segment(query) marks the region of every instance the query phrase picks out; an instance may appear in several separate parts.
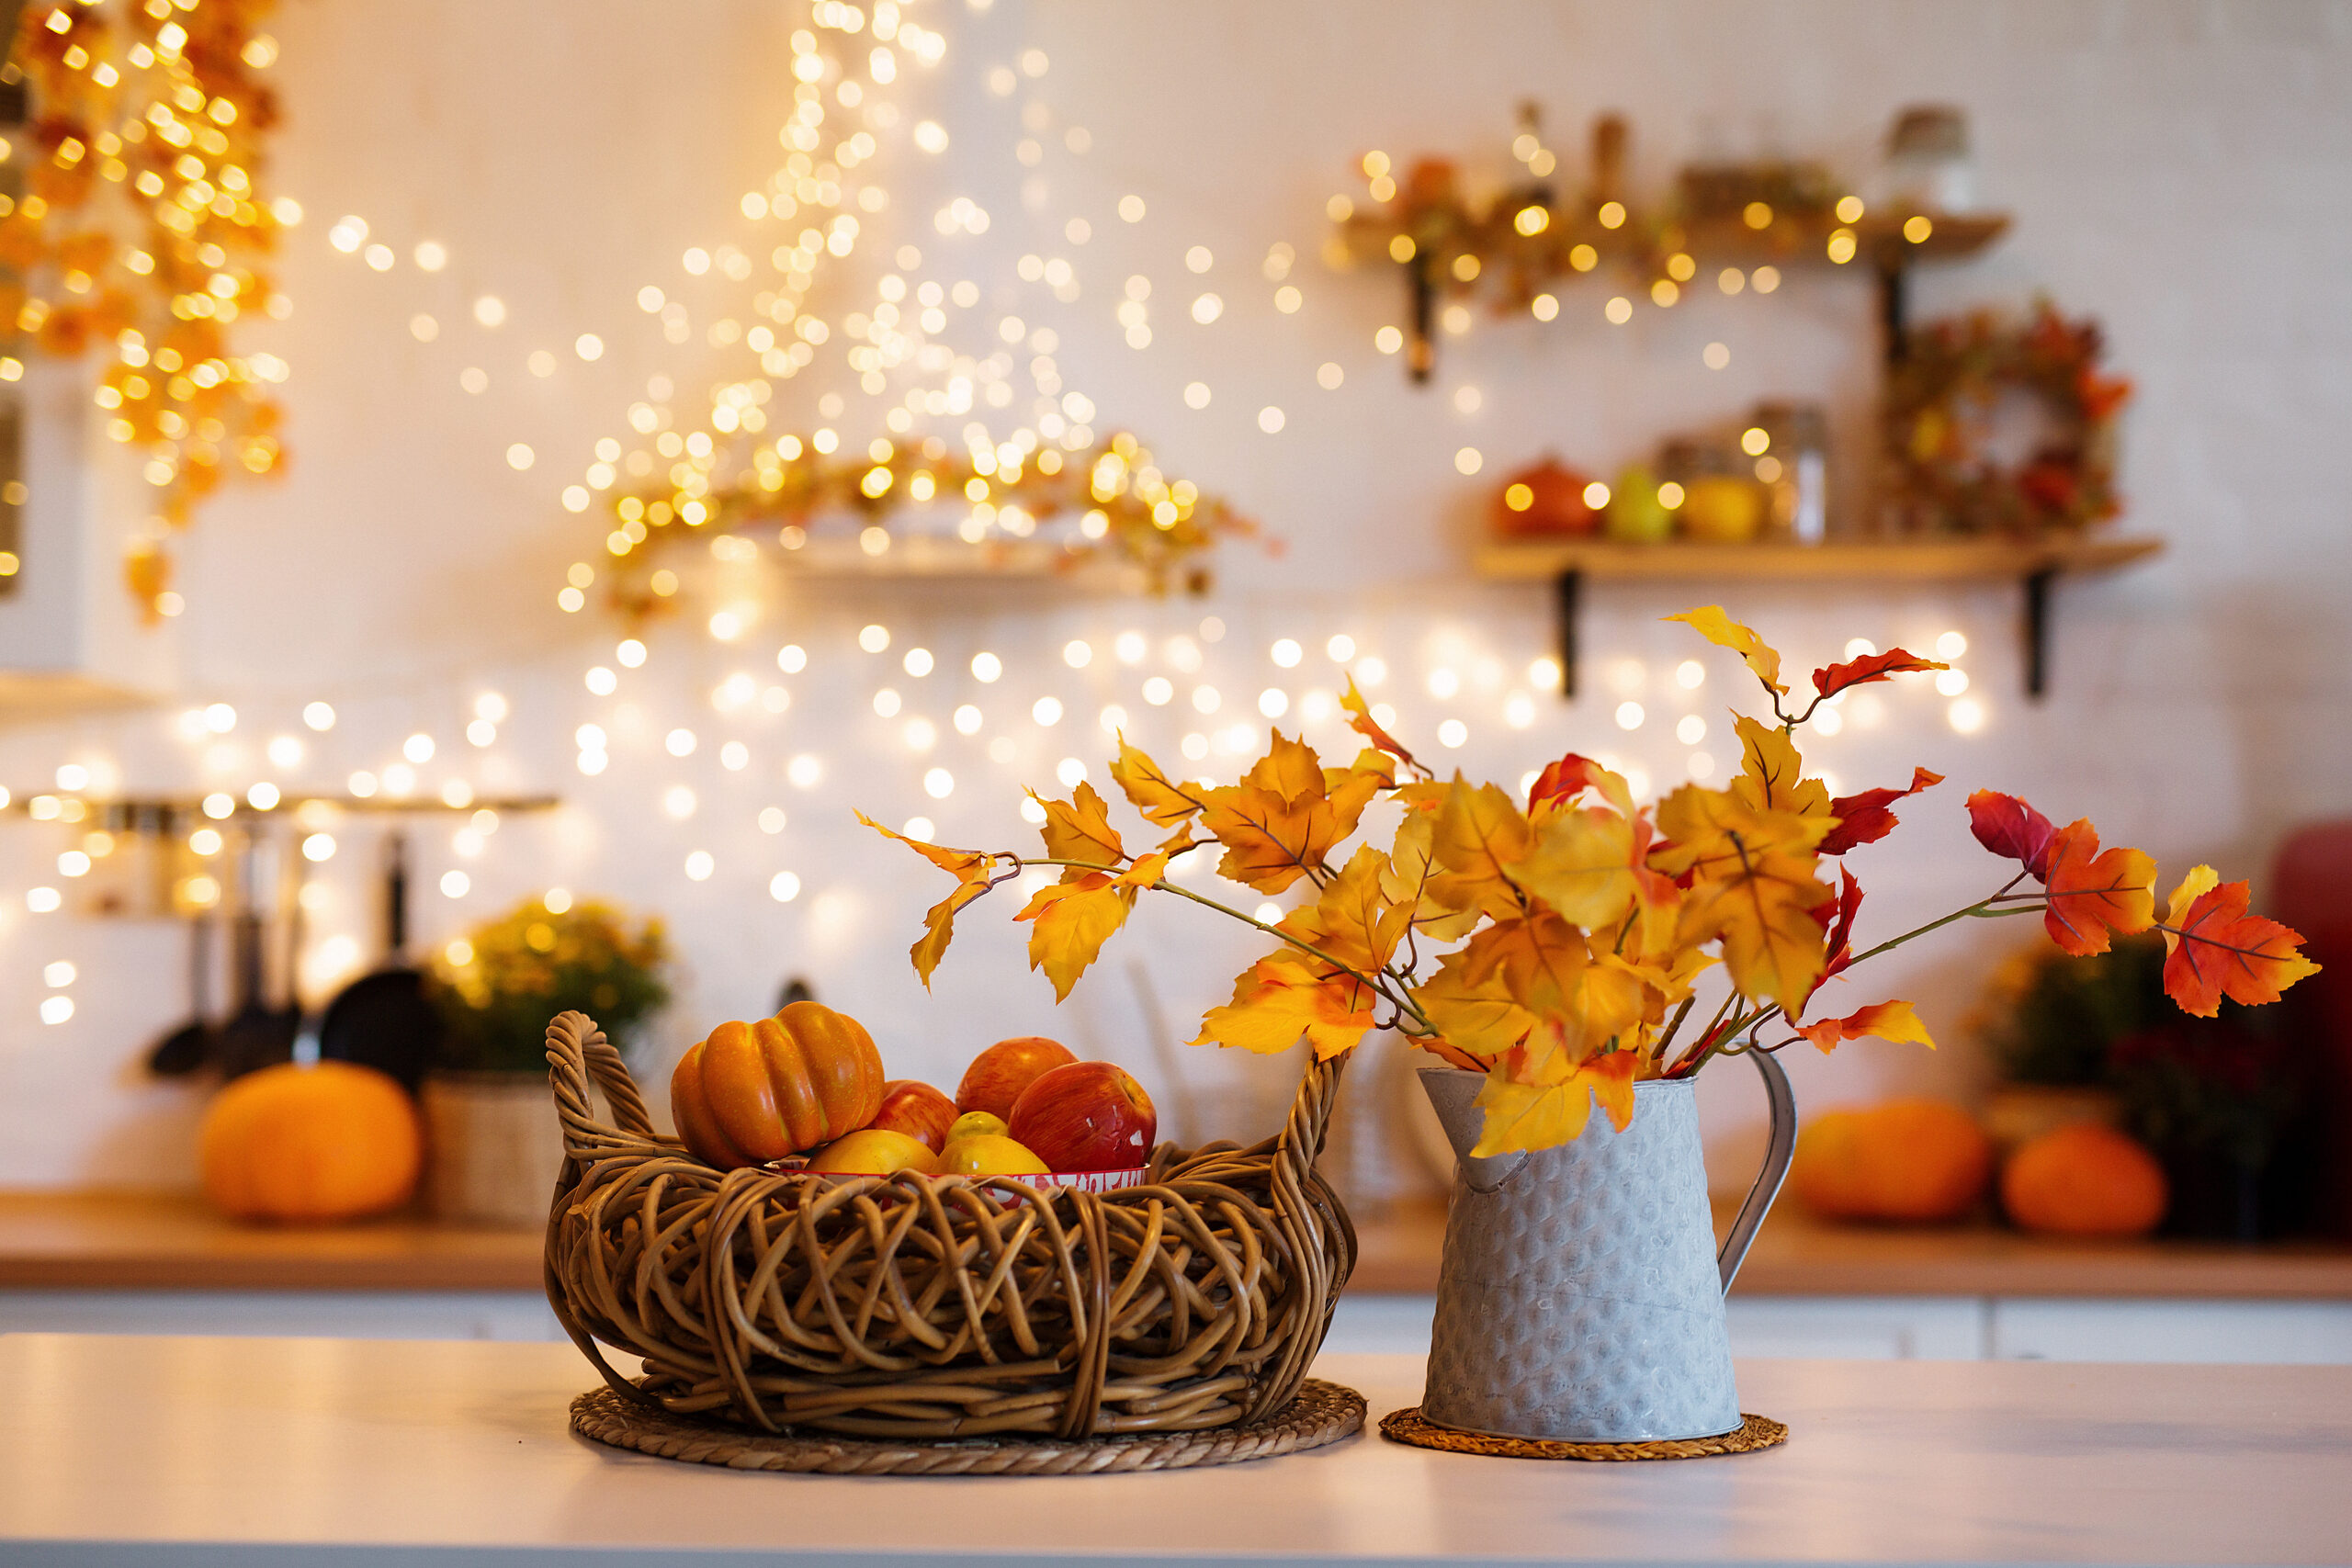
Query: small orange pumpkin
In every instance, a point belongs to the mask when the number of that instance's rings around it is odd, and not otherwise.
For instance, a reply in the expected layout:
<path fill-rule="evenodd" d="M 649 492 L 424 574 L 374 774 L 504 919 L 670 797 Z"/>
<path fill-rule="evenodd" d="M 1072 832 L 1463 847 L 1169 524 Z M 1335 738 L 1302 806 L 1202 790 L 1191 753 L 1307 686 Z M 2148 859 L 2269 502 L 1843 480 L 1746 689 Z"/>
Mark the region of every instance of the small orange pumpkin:
<path fill-rule="evenodd" d="M 1973 1207 L 1987 1183 L 1992 1157 L 1990 1143 L 1972 1117 L 1960 1107 L 1931 1100 L 1896 1100 L 1862 1111 L 1833 1111 L 1815 1117 L 1800 1136 L 1792 1179 L 1802 1201 L 1823 1217 L 1932 1224 L 1960 1218 Z"/>
<path fill-rule="evenodd" d="M 2041 1233 L 2078 1236 L 2137 1236 L 2152 1231 L 2163 1218 L 2170 1196 L 2164 1168 L 2143 1146 L 2124 1134 L 2101 1125 L 2079 1123 L 2055 1129 L 2020 1146 L 2003 1170 L 2000 1188 L 2004 1209 L 2019 1228 Z"/>
<path fill-rule="evenodd" d="M 209 1201 L 233 1219 L 322 1224 L 356 1218 L 398 1207 L 411 1196 L 421 1170 L 422 1141 L 418 1116 L 410 1097 L 392 1077 L 370 1068 L 334 1060 L 307 1065 L 280 1063 L 235 1078 L 220 1091 L 206 1110 L 199 1138 L 200 1179 Z"/>
<path fill-rule="evenodd" d="M 692 1153 L 721 1169 L 752 1166 L 812 1148 L 870 1124 L 881 1106 L 884 1078 L 880 1057 L 867 1031 L 846 1015 L 805 999 L 791 1003 L 772 1019 L 721 1024 L 684 1054 L 673 1076 L 671 1106 L 680 1136 Z"/>

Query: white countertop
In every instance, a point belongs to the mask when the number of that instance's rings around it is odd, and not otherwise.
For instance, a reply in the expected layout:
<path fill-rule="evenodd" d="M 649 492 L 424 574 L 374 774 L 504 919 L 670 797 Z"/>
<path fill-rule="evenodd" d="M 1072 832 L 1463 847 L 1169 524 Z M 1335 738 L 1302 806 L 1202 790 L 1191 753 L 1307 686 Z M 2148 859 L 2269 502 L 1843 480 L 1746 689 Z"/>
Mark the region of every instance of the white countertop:
<path fill-rule="evenodd" d="M 569 1345 L 25 1336 L 0 1337 L 0 1562 L 21 1564 L 489 1563 L 622 1548 L 631 1567 L 716 1562 L 891 1565 L 942 1562 L 1272 1564 L 1355 1562 L 2319 1563 L 2352 1562 L 2352 1368 L 2089 1366 L 2033 1363 L 1757 1361 L 1740 1367 L 1744 1407 L 1788 1421 L 1792 1441 L 1767 1453 L 1687 1461 L 1604 1465 L 1478 1459 L 1396 1446 L 1372 1433 L 1321 1451 L 1249 1464 L 1154 1474 L 1042 1479 L 843 1479 L 729 1472 L 610 1450 L 570 1437 L 565 1410 L 594 1375 Z M 1331 1356 L 1316 1371 L 1364 1391 L 1374 1416 L 1419 1397 L 1419 1358 Z"/>

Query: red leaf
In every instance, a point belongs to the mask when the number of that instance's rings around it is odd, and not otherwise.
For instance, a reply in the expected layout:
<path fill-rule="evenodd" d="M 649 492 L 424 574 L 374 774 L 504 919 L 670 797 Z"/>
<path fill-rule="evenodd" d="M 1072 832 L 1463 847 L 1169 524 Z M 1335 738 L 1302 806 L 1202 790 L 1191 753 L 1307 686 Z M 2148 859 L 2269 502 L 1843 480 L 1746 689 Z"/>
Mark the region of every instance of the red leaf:
<path fill-rule="evenodd" d="M 2164 970 L 2165 989 L 2185 1011 L 2199 1017 L 2215 1017 L 2222 995 L 2246 1006 L 2276 1002 L 2284 989 L 2321 967 L 2302 955 L 2298 945 L 2304 940 L 2298 932 L 2275 921 L 2248 914 L 2249 884 L 2238 882 L 2218 886 L 2198 897 L 2170 932 L 2177 941 Z"/>
<path fill-rule="evenodd" d="M 1530 790 L 1528 810 L 1531 814 L 1547 801 L 1573 797 L 1587 788 L 1600 789 L 1608 771 L 1589 758 L 1572 752 L 1545 766 Z"/>
<path fill-rule="evenodd" d="M 1970 795 L 1966 803 L 1974 836 L 1981 844 L 1995 854 L 2019 861 L 2038 878 L 2046 882 L 2052 843 L 2056 831 L 2050 820 L 2018 797 L 1980 789 Z"/>
<path fill-rule="evenodd" d="M 1864 895 L 1856 878 L 1840 863 L 1841 886 L 1838 897 L 1815 907 L 1811 912 L 1815 921 L 1825 927 L 1826 935 L 1825 950 L 1828 955 L 1818 985 L 1843 972 L 1853 961 L 1850 941 L 1854 920 Z M 1802 1004 L 1789 1015 L 1792 1021 L 1804 1011 Z"/>
<path fill-rule="evenodd" d="M 1849 687 L 1887 680 L 1899 673 L 1941 671 L 1950 668 L 1947 664 L 1919 658 L 1898 647 L 1884 653 L 1874 653 L 1815 671 L 1811 680 L 1820 696 L 1826 699 Z"/>
<path fill-rule="evenodd" d="M 1837 856 L 1854 847 L 1882 840 L 1898 825 L 1898 820 L 1889 808 L 1894 803 L 1942 782 L 1944 776 L 1916 766 L 1913 780 L 1908 789 L 1871 789 L 1854 795 L 1833 798 L 1829 808 L 1839 823 L 1820 844 L 1818 852 Z"/>
<path fill-rule="evenodd" d="M 1841 972 L 1852 963 L 1850 938 L 1854 920 L 1864 897 L 1863 891 L 1850 872 L 1840 865 L 1841 889 L 1834 907 L 1834 920 L 1827 918 L 1833 907 L 1826 904 L 1815 914 L 1828 929 L 1827 948 L 1830 956 L 1825 969 L 1824 979 Z"/>
<path fill-rule="evenodd" d="M 2127 935 L 2145 931 L 2154 922 L 2153 886 L 2156 869 L 2151 857 L 2137 850 L 2119 847 L 2100 852 L 2098 832 L 2088 819 L 2079 819 L 2054 836 L 2047 851 L 2045 927 L 2056 945 L 2073 956 L 2090 956 L 2109 951 L 2109 932 Z"/>

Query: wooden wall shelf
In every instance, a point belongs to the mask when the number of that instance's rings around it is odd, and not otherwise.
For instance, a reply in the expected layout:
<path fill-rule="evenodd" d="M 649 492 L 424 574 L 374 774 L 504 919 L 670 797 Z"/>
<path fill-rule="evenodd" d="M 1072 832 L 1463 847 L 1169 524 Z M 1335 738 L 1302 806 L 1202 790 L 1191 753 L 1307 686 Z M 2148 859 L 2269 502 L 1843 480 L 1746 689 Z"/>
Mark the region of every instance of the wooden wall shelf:
<path fill-rule="evenodd" d="M 2164 541 L 2152 537 L 2109 536 L 2024 543 L 2001 539 L 1934 539 L 1840 542 L 1813 546 L 1788 545 L 1626 544 L 1598 540 L 1489 542 L 1479 548 L 1474 561 L 1478 576 L 1494 581 L 1549 581 L 1555 584 L 1564 695 L 1576 694 L 1579 606 L 1584 581 L 1690 581 L 1722 579 L 1774 581 L 2018 581 L 2022 587 L 2026 694 L 2038 701 L 2047 689 L 2047 645 L 2052 588 L 2059 575 L 2109 572 L 2162 552 Z"/>

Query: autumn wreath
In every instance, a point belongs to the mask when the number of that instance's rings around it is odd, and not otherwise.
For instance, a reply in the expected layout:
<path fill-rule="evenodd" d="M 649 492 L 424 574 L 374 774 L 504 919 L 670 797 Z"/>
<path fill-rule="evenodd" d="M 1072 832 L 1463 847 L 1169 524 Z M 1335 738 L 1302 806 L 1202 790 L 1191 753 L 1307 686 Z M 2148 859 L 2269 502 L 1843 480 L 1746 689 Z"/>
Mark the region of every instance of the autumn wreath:
<path fill-rule="evenodd" d="M 2115 483 L 2117 415 L 2132 390 L 2129 380 L 2098 373 L 2103 338 L 2095 321 L 2067 321 L 2043 300 L 2022 324 L 1987 310 L 1927 325 L 1910 333 L 1888 379 L 1884 413 L 1885 505 L 1891 525 L 1899 532 L 2028 535 L 2082 529 L 2118 513 Z M 2005 467 L 1990 449 L 1996 418 L 2022 400 L 2037 428 L 2023 460 Z"/>
<path fill-rule="evenodd" d="M 1814 671 L 1811 695 L 1792 698 L 1777 651 L 1713 605 L 1671 616 L 1739 655 L 1765 689 L 1772 721 L 1741 716 L 1742 771 L 1722 789 L 1688 783 L 1653 807 L 1637 806 L 1623 776 L 1574 752 L 1541 770 L 1522 802 L 1497 784 L 1438 779 L 1375 718 L 1351 681 L 1343 705 L 1368 746 L 1345 768 L 1327 767 L 1303 740 L 1283 737 L 1234 784 L 1180 780 L 1123 739 L 1111 773 L 1132 806 L 1168 837 L 1145 852 L 1129 852 L 1101 795 L 1082 782 L 1069 801 L 1043 799 L 1043 855 L 906 842 L 957 879 L 911 952 L 927 985 L 962 908 L 1032 866 L 1057 869 L 1017 916 L 1031 926 L 1029 955 L 1064 998 L 1146 891 L 1182 897 L 1258 928 L 1277 943 L 1238 978 L 1231 1003 L 1208 1010 L 1197 1041 L 1272 1054 L 1306 1039 L 1321 1058 L 1348 1053 L 1374 1027 L 1388 1027 L 1452 1065 L 1486 1070 L 1480 1155 L 1556 1145 L 1579 1136 L 1596 1102 L 1621 1129 L 1631 1122 L 1635 1080 L 1687 1077 L 1717 1057 L 1861 1038 L 1933 1043 L 1910 1003 L 1893 999 L 1805 1021 L 1825 984 L 1877 954 L 1960 920 L 2039 914 L 2055 944 L 2075 956 L 2107 952 L 2112 934 L 2164 933 L 2165 989 L 2185 1011 L 2211 1017 L 2222 998 L 2263 1004 L 2318 967 L 2301 955 L 2298 933 L 2247 911 L 2248 887 L 2196 866 L 2159 908 L 2154 860 L 2134 848 L 2106 847 L 2087 818 L 2061 829 L 2018 797 L 1980 790 L 1965 803 L 1977 840 L 2016 867 L 1990 895 L 1927 924 L 1864 946 L 1857 935 L 1862 889 L 1843 858 L 1895 829 L 1894 806 L 1942 780 L 1919 768 L 1906 785 L 1838 796 L 1805 773 L 1793 735 L 1824 705 L 1853 686 L 1946 668 L 1895 648 Z M 1172 861 L 1218 845 L 1218 873 L 1264 898 L 1305 891 L 1278 920 L 1261 920 L 1169 879 Z M 1388 845 L 1347 847 L 1377 803 Z"/>

